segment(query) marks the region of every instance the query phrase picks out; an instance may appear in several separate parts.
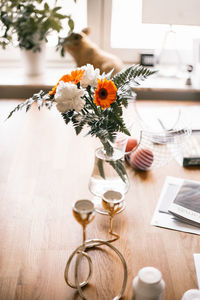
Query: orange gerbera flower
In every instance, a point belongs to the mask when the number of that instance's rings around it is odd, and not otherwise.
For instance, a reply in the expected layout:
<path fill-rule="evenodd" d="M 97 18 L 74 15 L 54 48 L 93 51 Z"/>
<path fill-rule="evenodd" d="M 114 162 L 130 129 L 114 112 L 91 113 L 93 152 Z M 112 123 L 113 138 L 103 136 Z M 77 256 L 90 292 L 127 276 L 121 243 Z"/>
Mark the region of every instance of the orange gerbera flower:
<path fill-rule="evenodd" d="M 76 84 L 81 80 L 85 71 L 86 70 L 77 69 L 76 70 L 71 72 L 71 74 L 67 74 L 62 76 L 59 80 L 58 82 L 52 89 L 49 93 L 49 95 L 54 95 L 56 93 L 56 89 L 59 84 L 60 81 L 66 82 L 70 82 Z"/>
<path fill-rule="evenodd" d="M 117 92 L 117 88 L 112 80 L 107 80 L 106 78 L 104 79 L 100 79 L 102 80 L 97 79 L 98 83 L 97 89 L 95 91 L 94 103 L 98 106 L 101 106 L 103 110 L 104 109 L 110 107 L 110 104 L 114 102 L 116 99 Z"/>
<path fill-rule="evenodd" d="M 71 75 L 71 82 L 75 84 L 77 84 L 82 78 L 85 71 L 86 70 L 79 69 L 75 69 L 77 70 L 72 71 L 70 77 Z"/>

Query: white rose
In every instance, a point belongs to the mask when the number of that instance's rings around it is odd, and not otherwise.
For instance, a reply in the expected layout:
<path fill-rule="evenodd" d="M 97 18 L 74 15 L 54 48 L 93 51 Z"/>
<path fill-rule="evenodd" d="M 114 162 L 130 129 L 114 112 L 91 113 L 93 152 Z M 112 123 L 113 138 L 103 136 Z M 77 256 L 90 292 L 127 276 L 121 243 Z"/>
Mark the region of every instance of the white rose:
<path fill-rule="evenodd" d="M 93 87 L 96 87 L 97 85 L 97 78 L 98 78 L 100 74 L 100 70 L 97 68 L 98 69 L 94 69 L 93 65 L 89 64 L 80 68 L 85 71 L 81 80 L 80 79 L 81 86 L 85 88 L 86 87 L 89 85 Z"/>
<path fill-rule="evenodd" d="M 77 85 L 71 83 L 60 81 L 60 82 L 56 90 L 55 96 L 55 100 L 57 103 L 57 109 L 62 113 L 66 112 L 66 111 L 74 109 L 77 113 L 78 112 L 84 107 L 85 101 L 81 98 L 84 94 L 84 90 L 82 89 L 78 89 Z"/>

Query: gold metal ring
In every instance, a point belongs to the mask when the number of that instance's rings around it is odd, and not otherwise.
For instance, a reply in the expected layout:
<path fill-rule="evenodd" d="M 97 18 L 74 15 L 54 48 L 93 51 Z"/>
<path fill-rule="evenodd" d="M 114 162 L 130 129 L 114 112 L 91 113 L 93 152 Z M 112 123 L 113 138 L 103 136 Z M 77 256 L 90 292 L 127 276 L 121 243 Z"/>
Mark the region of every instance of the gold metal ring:
<path fill-rule="evenodd" d="M 87 253 L 86 254 L 87 249 L 91 249 L 97 247 L 105 245 L 111 248 L 117 254 L 121 261 L 123 266 L 124 272 L 124 277 L 121 289 L 119 294 L 113 298 L 116 300 L 121 298 L 125 290 L 127 282 L 128 275 L 126 262 L 121 252 L 108 241 L 106 241 L 98 239 L 93 239 L 85 241 L 84 245 L 80 245 L 70 256 L 67 263 L 65 270 L 65 279 L 67 284 L 73 288 L 77 288 L 78 291 L 83 300 L 87 300 L 87 299 L 84 295 L 82 289 L 88 282 L 92 274 L 92 262 L 90 258 Z M 79 283 L 78 272 L 79 266 L 81 259 L 82 256 L 84 256 L 88 259 L 89 267 L 89 271 L 88 278 L 83 282 Z M 68 272 L 71 261 L 75 254 L 78 254 L 76 259 L 75 268 L 75 285 L 70 282 L 68 278 Z"/>

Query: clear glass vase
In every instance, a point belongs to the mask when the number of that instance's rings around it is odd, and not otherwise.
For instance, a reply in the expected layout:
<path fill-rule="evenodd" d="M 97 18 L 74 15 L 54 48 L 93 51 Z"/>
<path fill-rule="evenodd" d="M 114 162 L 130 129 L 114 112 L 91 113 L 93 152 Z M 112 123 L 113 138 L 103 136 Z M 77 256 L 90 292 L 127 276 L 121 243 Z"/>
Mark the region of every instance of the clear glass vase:
<path fill-rule="evenodd" d="M 124 194 L 128 191 L 129 187 L 129 182 L 124 163 L 124 153 L 121 149 L 113 148 L 113 154 L 110 156 L 107 155 L 103 147 L 101 147 L 96 149 L 95 154 L 94 168 L 89 181 L 89 191 L 96 196 L 101 196 L 107 191 L 114 190 Z"/>

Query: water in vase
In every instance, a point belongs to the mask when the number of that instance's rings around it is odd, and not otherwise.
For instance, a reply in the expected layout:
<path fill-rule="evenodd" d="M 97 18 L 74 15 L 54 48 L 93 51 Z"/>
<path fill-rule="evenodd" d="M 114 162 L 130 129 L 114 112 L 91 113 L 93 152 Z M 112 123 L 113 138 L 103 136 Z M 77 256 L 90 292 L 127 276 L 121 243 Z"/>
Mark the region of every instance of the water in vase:
<path fill-rule="evenodd" d="M 89 183 L 89 188 L 92 193 L 97 196 L 102 196 L 106 191 L 110 190 L 114 190 L 120 192 L 124 195 L 128 190 L 129 186 L 129 182 L 127 174 L 124 165 L 124 158 L 123 153 L 119 150 L 115 148 L 112 156 L 107 156 L 102 148 L 97 148 L 95 155 L 95 160 L 94 167 Z"/>

